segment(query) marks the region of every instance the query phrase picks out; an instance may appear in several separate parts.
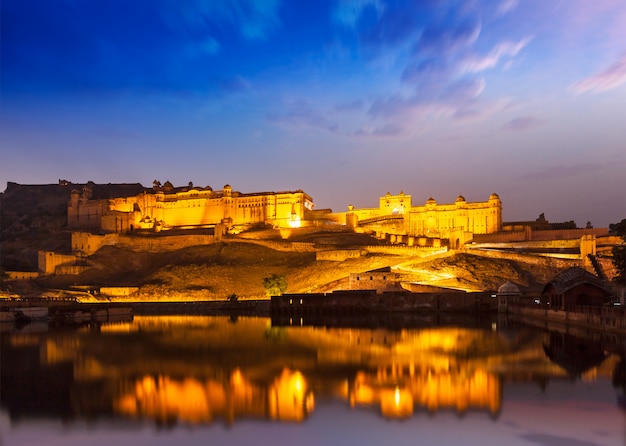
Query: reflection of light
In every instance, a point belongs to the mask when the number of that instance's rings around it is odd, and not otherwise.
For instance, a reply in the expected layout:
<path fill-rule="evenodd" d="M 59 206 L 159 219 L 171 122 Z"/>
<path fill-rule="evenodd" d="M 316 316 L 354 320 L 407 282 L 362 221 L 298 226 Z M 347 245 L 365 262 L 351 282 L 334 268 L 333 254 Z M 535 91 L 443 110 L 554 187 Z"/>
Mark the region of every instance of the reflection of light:
<path fill-rule="evenodd" d="M 243 383 L 243 378 L 241 372 L 239 368 L 235 369 L 237 370 L 234 370 L 231 376 L 231 383 L 235 388 Z"/>
<path fill-rule="evenodd" d="M 301 421 L 314 409 L 314 399 L 313 394 L 308 388 L 307 382 L 300 371 L 292 371 L 286 368 L 274 382 L 269 391 L 269 411 L 272 418 L 284 421 Z"/>
<path fill-rule="evenodd" d="M 299 228 L 301 225 L 300 217 L 296 214 L 292 214 L 291 216 L 291 220 L 289 223 L 289 224 L 291 228 Z"/>
<path fill-rule="evenodd" d="M 413 413 L 413 398 L 409 390 L 405 389 L 401 389 L 397 385 L 394 390 L 388 389 L 381 389 L 380 396 L 381 412 L 385 417 L 394 418 L 403 418 L 411 416 Z"/>

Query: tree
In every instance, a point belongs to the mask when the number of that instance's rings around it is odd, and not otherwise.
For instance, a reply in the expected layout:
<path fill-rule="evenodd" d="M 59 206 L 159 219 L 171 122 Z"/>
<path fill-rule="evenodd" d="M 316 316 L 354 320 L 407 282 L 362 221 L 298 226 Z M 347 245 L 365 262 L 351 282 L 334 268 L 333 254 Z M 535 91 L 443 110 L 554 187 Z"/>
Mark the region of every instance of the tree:
<path fill-rule="evenodd" d="M 237 303 L 238 301 L 238 297 L 235 293 L 231 293 L 233 294 L 228 295 L 227 300 L 232 303 Z"/>
<path fill-rule="evenodd" d="M 284 275 L 272 274 L 271 276 L 263 279 L 263 284 L 265 289 L 268 296 L 273 296 L 282 295 L 287 289 L 287 280 Z"/>
<path fill-rule="evenodd" d="M 617 272 L 617 274 L 613 281 L 620 283 L 624 283 L 626 280 L 626 271 L 625 273 L 626 265 L 626 219 L 624 219 L 619 223 L 609 225 L 610 233 L 622 237 L 623 243 L 612 248 L 613 262 Z"/>

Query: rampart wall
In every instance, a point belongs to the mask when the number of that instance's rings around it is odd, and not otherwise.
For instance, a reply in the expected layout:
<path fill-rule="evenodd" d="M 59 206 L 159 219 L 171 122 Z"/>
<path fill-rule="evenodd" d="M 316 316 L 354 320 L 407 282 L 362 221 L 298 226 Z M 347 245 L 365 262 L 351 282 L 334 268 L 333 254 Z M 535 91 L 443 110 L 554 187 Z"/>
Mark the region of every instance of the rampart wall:
<path fill-rule="evenodd" d="M 55 274 L 57 266 L 64 265 L 74 265 L 77 259 L 76 255 L 70 255 L 58 254 L 53 252 L 47 251 L 38 251 L 38 269 L 42 274 L 47 275 Z"/>
<path fill-rule="evenodd" d="M 139 287 L 101 287 L 99 291 L 100 295 L 115 297 L 122 297 L 129 296 L 135 294 L 139 292 Z"/>
<path fill-rule="evenodd" d="M 579 239 L 585 235 L 594 235 L 597 237 L 603 237 L 608 235 L 608 228 L 579 229 L 547 230 L 533 231 L 529 226 L 524 230 L 520 231 L 500 232 L 489 234 L 474 234 L 473 239 L 474 243 L 500 243 L 523 242 L 535 241 L 574 240 Z"/>
<path fill-rule="evenodd" d="M 192 235 L 179 235 L 157 236 L 134 236 L 118 235 L 118 241 L 117 246 L 137 251 L 158 252 L 171 251 L 188 247 L 203 245 L 209 245 L 215 242 L 215 236 L 206 234 L 196 234 Z"/>
<path fill-rule="evenodd" d="M 358 258 L 367 253 L 367 251 L 358 249 L 347 249 L 343 250 L 316 251 L 316 261 L 336 261 L 340 262 L 352 258 Z"/>
<path fill-rule="evenodd" d="M 84 265 L 59 265 L 55 267 L 55 275 L 78 275 L 93 267 Z"/>
<path fill-rule="evenodd" d="M 266 240 L 246 239 L 236 239 L 236 242 L 241 243 L 248 243 L 255 244 L 269 248 L 274 250 L 286 252 L 312 252 L 316 251 L 315 244 L 311 243 L 296 242 L 282 241 Z"/>
<path fill-rule="evenodd" d="M 32 280 L 38 278 L 40 274 L 39 272 L 21 271 L 6 271 L 7 277 L 8 275 L 7 280 Z"/>
<path fill-rule="evenodd" d="M 110 246 L 118 244 L 118 234 L 110 234 L 100 235 L 87 232 L 73 232 L 71 235 L 71 243 L 72 251 L 84 253 L 86 255 L 91 255 L 98 251 L 103 246 Z"/>
<path fill-rule="evenodd" d="M 388 245 L 369 245 L 361 247 L 371 253 L 377 253 L 401 255 L 411 255 L 424 257 L 444 253 L 448 251 L 448 247 L 435 247 L 417 246 L 395 245 L 390 246 Z"/>
<path fill-rule="evenodd" d="M 542 256 L 538 255 L 521 254 L 508 252 L 483 250 L 475 249 L 477 250 L 469 249 L 466 251 L 470 254 L 491 258 L 510 260 L 523 263 L 549 267 L 562 268 L 564 269 L 575 266 L 581 266 L 581 260 L 576 258 L 572 259 L 566 259 Z"/>

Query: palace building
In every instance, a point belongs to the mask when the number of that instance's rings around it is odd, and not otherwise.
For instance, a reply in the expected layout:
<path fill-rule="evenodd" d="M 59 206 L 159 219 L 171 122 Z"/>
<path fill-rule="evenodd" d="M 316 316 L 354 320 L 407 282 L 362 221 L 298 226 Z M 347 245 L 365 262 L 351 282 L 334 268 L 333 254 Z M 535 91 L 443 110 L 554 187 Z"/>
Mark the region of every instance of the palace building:
<path fill-rule="evenodd" d="M 402 237 L 425 237 L 463 243 L 466 238 L 464 234 L 491 234 L 502 230 L 502 206 L 498 195 L 494 193 L 485 202 L 468 202 L 461 195 L 451 204 L 438 204 L 433 198 L 429 198 L 424 205 L 414 206 L 410 195 L 401 192 L 397 195 L 387 194 L 379 198 L 379 207 L 357 209 L 350 205 L 347 212 L 333 213 L 329 210 L 315 210 L 312 198 L 303 191 L 240 193 L 227 184 L 220 190 L 215 191 L 210 187 L 195 187 L 191 183 L 186 187 L 175 187 L 168 181 L 162 185 L 156 179 L 152 188 L 136 187 L 115 188 L 87 183 L 81 191 L 73 189 L 67 208 L 68 224 L 70 228 L 95 230 L 104 232 L 125 233 L 140 230 L 160 231 L 178 229 L 211 228 L 219 225 L 228 230 L 235 230 L 258 224 L 268 225 L 278 229 L 291 228 L 323 223 L 344 224 L 350 227 Z"/>
<path fill-rule="evenodd" d="M 302 190 L 281 192 L 243 193 L 233 190 L 230 185 L 225 185 L 222 190 L 215 191 L 210 187 L 201 188 L 192 186 L 176 188 L 168 181 L 162 187 L 156 180 L 153 187 L 135 195 L 104 199 L 93 199 L 90 184 L 84 187 L 82 192 L 73 190 L 68 205 L 68 227 L 73 228 L 88 228 L 117 233 L 131 232 L 140 229 L 157 231 L 175 229 L 207 228 L 222 225 L 228 228 L 258 224 L 266 224 L 279 228 L 299 227 L 303 220 L 307 220 L 307 213 L 313 211 L 314 204 L 312 198 Z"/>
<path fill-rule="evenodd" d="M 346 224 L 355 227 L 379 227 L 388 232 L 400 235 L 419 236 L 447 239 L 454 238 L 454 233 L 488 234 L 497 232 L 502 230 L 502 205 L 499 197 L 496 193 L 491 194 L 488 200 L 483 202 L 469 202 L 461 195 L 451 204 L 438 204 L 433 198 L 429 198 L 422 206 L 413 206 L 411 196 L 401 192 L 397 195 L 388 194 L 379 198 L 379 208 L 368 208 L 356 209 L 350 205 L 346 217 Z"/>

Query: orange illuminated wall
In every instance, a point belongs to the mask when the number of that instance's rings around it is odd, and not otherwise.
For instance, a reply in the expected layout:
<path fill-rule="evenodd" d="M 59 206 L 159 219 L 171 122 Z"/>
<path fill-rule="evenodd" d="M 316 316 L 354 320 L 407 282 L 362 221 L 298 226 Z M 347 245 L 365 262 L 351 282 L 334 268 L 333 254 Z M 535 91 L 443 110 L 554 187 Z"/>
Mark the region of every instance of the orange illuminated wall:
<path fill-rule="evenodd" d="M 502 227 L 502 205 L 498 195 L 493 193 L 486 202 L 467 202 L 463 196 L 459 196 L 453 204 L 438 204 L 433 198 L 429 198 L 423 206 L 412 206 L 412 197 L 402 192 L 396 196 L 389 193 L 379 199 L 379 208 L 369 208 L 357 209 L 350 207 L 345 220 L 353 225 L 372 219 L 381 219 L 386 216 L 390 217 L 404 216 L 404 223 L 402 235 L 435 237 L 436 238 L 450 238 L 452 230 L 461 231 L 477 234 L 487 234 L 500 231 Z"/>
<path fill-rule="evenodd" d="M 260 223 L 282 228 L 299 227 L 307 218 L 314 206 L 312 198 L 302 191 L 272 192 L 244 194 L 232 190 L 231 186 L 227 185 L 220 191 L 214 191 L 210 188 L 193 188 L 178 190 L 172 188 L 151 190 L 138 195 L 104 200 L 90 200 L 88 194 L 73 193 L 68 206 L 68 226 L 73 227 L 91 227 L 119 233 L 142 229 L 164 230 L 178 228 L 208 227 L 220 224 L 230 227 Z"/>

